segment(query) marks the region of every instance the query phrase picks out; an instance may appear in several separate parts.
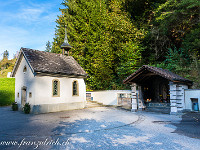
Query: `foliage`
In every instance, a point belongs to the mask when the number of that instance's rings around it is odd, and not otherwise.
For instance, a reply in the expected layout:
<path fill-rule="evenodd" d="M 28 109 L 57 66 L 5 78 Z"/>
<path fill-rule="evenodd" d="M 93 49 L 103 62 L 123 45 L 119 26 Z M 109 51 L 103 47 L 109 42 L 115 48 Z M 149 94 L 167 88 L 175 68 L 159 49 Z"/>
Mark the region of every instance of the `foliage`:
<path fill-rule="evenodd" d="M 15 98 L 15 79 L 13 78 L 0 78 L 0 106 L 3 106 L 10 105 L 14 102 Z"/>
<path fill-rule="evenodd" d="M 86 88 L 95 90 L 100 89 L 118 89 L 123 88 L 122 80 L 130 74 L 135 68 L 141 58 L 141 54 L 140 41 L 143 37 L 143 31 L 137 29 L 135 25 L 131 22 L 129 14 L 123 11 L 123 0 L 103 0 L 99 1 L 93 0 L 89 1 L 85 0 L 70 0 L 68 1 L 64 1 L 63 4 L 66 8 L 61 10 L 63 15 L 59 16 L 56 22 L 57 22 L 56 36 L 55 36 L 53 44 L 53 52 L 61 53 L 60 45 L 64 42 L 64 26 L 67 25 L 67 30 L 70 45 L 72 45 L 71 54 L 79 63 L 89 75 L 86 81 L 88 87 Z"/>
<path fill-rule="evenodd" d="M 3 55 L 3 59 L 8 59 L 9 55 L 9 53 L 6 49 L 6 51 L 4 51 Z"/>
<path fill-rule="evenodd" d="M 161 66 L 174 72 L 195 82 L 194 87 L 196 88 L 200 86 L 200 82 L 199 77 L 200 73 L 199 69 L 200 49 L 200 27 L 199 20 L 200 2 L 195 0 L 169 0 L 164 3 L 154 10 L 154 16 L 151 22 L 151 26 L 150 31 L 148 35 L 145 40 L 146 40 L 146 44 L 150 45 L 151 52 L 157 56 L 153 59 L 154 63 L 157 61 Z M 149 50 L 148 48 L 143 52 L 148 52 Z"/>
<path fill-rule="evenodd" d="M 16 60 L 16 58 L 14 59 L 8 60 L 7 58 L 3 58 L 5 59 L 0 60 L 0 78 L 4 78 L 7 77 L 7 73 L 10 72 L 12 72 L 12 70 L 15 64 Z"/>
<path fill-rule="evenodd" d="M 29 114 L 31 109 L 30 104 L 28 103 L 26 103 L 23 108 L 23 110 L 25 114 Z"/>
<path fill-rule="evenodd" d="M 61 53 L 60 45 L 63 43 L 65 33 L 64 26 L 67 25 L 67 30 L 69 42 L 73 47 L 70 51 L 70 55 L 72 55 L 90 76 L 86 79 L 87 89 L 93 90 L 110 89 L 121 89 L 128 88 L 122 84 L 123 79 L 124 79 L 144 64 L 156 65 L 170 70 L 184 77 L 187 77 L 195 82 L 197 88 L 200 81 L 196 78 L 200 73 L 199 67 L 200 53 L 200 25 L 199 20 L 200 2 L 196 0 L 122 0 L 93 0 L 89 1 L 85 0 L 65 0 L 62 4 L 66 8 L 60 9 L 62 15 L 58 16 L 55 36 L 51 51 L 55 53 Z"/>
<path fill-rule="evenodd" d="M 182 76 L 184 76 L 184 75 L 189 73 L 187 72 L 191 70 L 187 67 L 189 67 L 192 61 L 192 60 L 188 54 L 188 51 L 186 51 L 182 49 L 178 49 L 178 51 L 175 47 L 174 49 L 169 49 L 167 56 L 166 55 L 166 60 L 162 63 L 161 63 L 159 67 L 167 69 Z M 187 77 L 189 77 L 188 75 Z"/>
<path fill-rule="evenodd" d="M 17 102 L 13 102 L 15 103 L 12 103 L 12 110 L 14 111 L 18 111 L 18 106 Z"/>
<path fill-rule="evenodd" d="M 53 51 L 52 50 L 52 46 L 49 40 L 46 44 L 46 50 L 44 51 L 49 52 Z"/>
<path fill-rule="evenodd" d="M 194 81 L 194 83 L 193 87 L 196 88 L 200 88 L 200 78 L 199 80 L 200 72 L 200 62 L 194 59 L 196 58 L 196 57 L 189 55 L 189 51 L 182 49 L 177 50 L 176 48 L 172 49 L 169 49 L 167 54 L 166 59 L 165 61 L 159 64 L 157 64 L 157 67 L 164 68 L 162 69 L 167 69 L 181 76 L 189 79 L 193 81 Z"/>
<path fill-rule="evenodd" d="M 129 12 L 131 16 L 132 20 L 134 20 L 135 23 L 136 21 L 137 26 L 143 28 L 147 27 L 148 23 L 152 21 L 152 18 L 154 13 L 153 11 L 159 7 L 161 5 L 167 1 L 167 0 L 135 0 L 125 0 L 124 6 L 123 6 L 125 10 Z"/>
<path fill-rule="evenodd" d="M 188 48 L 187 44 L 192 41 L 190 40 L 198 39 L 199 35 L 195 35 L 195 36 L 196 37 L 192 38 L 194 34 L 193 30 L 199 30 L 199 25 L 198 27 L 199 19 L 199 10 L 200 2 L 195 0 L 167 0 L 166 2 L 160 5 L 155 10 L 154 8 L 152 18 L 149 24 L 149 31 L 145 39 L 145 45 L 148 45 L 148 48 L 143 52 L 146 54 L 148 53 L 147 57 L 151 54 L 155 55 L 154 63 L 156 61 L 164 61 L 165 59 L 165 55 L 167 55 L 168 49 L 171 48 L 176 47 L 177 49 L 181 48 L 184 49 L 188 49 Z M 185 40 L 185 44 L 183 44 L 184 42 Z M 193 48 L 195 47 L 191 47 L 189 48 Z M 193 51 L 192 49 L 191 52 Z"/>
<path fill-rule="evenodd" d="M 191 30 L 190 31 L 183 39 L 183 47 L 197 56 L 198 59 L 200 59 L 200 23 L 196 26 L 197 27 Z"/>

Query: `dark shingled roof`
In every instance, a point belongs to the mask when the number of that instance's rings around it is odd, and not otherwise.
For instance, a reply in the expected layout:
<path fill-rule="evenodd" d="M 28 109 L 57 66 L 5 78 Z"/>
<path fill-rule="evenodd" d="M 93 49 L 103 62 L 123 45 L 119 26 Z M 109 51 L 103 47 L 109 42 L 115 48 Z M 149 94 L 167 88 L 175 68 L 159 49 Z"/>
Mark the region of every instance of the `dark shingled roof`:
<path fill-rule="evenodd" d="M 61 54 L 57 54 L 48 52 L 41 51 L 25 48 L 21 48 L 22 53 L 23 53 L 25 58 L 28 62 L 34 73 L 35 71 L 36 75 L 38 73 L 54 74 L 69 75 L 78 76 L 82 76 L 86 77 L 87 75 L 83 68 L 82 68 L 72 56 L 66 56 Z"/>
<path fill-rule="evenodd" d="M 142 67 L 128 77 L 122 82 L 126 83 L 133 82 L 134 80 L 136 81 L 137 79 L 136 78 L 143 73 L 143 74 L 149 72 L 154 73 L 152 74 L 160 76 L 170 81 L 175 82 L 185 82 L 191 84 L 192 84 L 192 81 L 191 81 L 176 74 L 168 70 L 164 69 L 151 66 L 145 65 L 142 66 Z"/>

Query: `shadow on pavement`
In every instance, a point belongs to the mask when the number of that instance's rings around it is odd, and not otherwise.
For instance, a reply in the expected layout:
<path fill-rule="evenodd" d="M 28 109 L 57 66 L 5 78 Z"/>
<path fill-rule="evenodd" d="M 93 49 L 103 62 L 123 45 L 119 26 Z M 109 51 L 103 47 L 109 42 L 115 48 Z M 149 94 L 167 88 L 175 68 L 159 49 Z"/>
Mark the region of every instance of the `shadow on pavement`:
<path fill-rule="evenodd" d="M 172 124 L 178 128 L 172 133 L 177 133 L 182 135 L 187 136 L 191 138 L 195 138 L 200 139 L 200 113 L 195 113 L 189 112 L 191 113 L 187 113 L 182 116 L 182 119 L 180 123 L 178 124 Z"/>

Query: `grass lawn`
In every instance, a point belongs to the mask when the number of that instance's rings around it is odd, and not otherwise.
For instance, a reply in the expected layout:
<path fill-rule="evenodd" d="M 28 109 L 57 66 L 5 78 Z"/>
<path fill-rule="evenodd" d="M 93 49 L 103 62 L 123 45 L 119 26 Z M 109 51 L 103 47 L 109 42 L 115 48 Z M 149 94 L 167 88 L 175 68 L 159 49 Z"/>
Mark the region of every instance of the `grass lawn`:
<path fill-rule="evenodd" d="M 15 79 L 13 78 L 0 78 L 0 106 L 5 106 L 10 105 L 14 102 L 15 98 Z"/>

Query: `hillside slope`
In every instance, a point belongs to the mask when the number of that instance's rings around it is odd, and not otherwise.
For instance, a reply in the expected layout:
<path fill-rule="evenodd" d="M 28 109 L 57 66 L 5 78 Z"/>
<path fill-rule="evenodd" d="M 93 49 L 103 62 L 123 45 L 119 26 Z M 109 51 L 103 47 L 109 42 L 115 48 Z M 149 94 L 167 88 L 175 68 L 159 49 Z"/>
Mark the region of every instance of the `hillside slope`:
<path fill-rule="evenodd" d="M 12 59 L 10 60 L 6 59 L 2 59 L 0 62 L 0 78 L 6 78 L 8 73 L 8 72 L 12 72 L 12 70 L 15 64 L 16 60 L 17 59 Z"/>
<path fill-rule="evenodd" d="M 13 78 L 0 78 L 0 106 L 4 106 L 9 105 L 13 103 L 15 99 L 15 79 Z"/>

